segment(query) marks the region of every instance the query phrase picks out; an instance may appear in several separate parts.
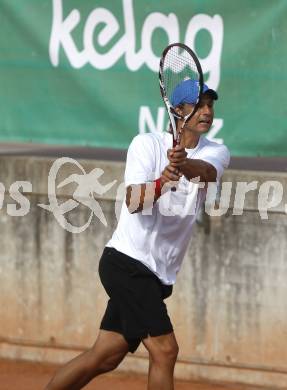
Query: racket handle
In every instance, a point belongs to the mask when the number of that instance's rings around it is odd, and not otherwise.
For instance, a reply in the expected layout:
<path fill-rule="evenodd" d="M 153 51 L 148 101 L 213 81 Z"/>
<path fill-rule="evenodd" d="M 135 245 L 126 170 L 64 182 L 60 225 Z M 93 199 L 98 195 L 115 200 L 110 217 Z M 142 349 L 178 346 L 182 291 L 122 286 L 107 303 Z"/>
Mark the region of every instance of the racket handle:
<path fill-rule="evenodd" d="M 178 144 L 178 139 L 173 139 L 173 148 L 177 146 L 179 143 Z M 177 191 L 176 190 L 176 187 L 172 187 L 171 190 L 173 192 Z"/>

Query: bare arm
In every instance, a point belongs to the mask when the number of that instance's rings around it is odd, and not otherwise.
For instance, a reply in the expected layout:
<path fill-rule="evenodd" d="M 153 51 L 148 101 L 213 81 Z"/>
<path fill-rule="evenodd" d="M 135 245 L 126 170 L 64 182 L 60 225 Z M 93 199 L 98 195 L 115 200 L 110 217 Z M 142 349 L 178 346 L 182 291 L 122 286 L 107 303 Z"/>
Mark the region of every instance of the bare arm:
<path fill-rule="evenodd" d="M 176 148 L 168 150 L 168 158 L 171 165 L 179 169 L 182 174 L 189 180 L 199 177 L 201 182 L 205 182 L 206 183 L 211 182 L 215 182 L 217 177 L 217 172 L 215 168 L 210 164 L 202 160 L 198 159 L 190 159 L 186 157 L 187 155 L 184 148 L 179 146 L 174 147 Z"/>
<path fill-rule="evenodd" d="M 200 178 L 200 182 L 204 182 L 206 183 L 211 182 L 215 182 L 216 181 L 217 173 L 215 168 L 210 164 L 202 160 L 198 159 L 187 159 L 186 163 L 181 167 L 180 168 L 181 171 L 188 180 L 198 177 Z"/>
<path fill-rule="evenodd" d="M 178 168 L 173 166 L 170 163 L 163 171 L 158 184 L 154 182 L 143 183 L 141 184 L 128 186 L 126 190 L 126 204 L 128 209 L 130 213 L 136 213 L 148 208 L 149 208 L 157 201 L 160 196 L 164 186 L 169 182 L 174 181 L 178 181 L 182 173 L 180 173 Z M 156 188 L 159 184 L 160 188 Z"/>

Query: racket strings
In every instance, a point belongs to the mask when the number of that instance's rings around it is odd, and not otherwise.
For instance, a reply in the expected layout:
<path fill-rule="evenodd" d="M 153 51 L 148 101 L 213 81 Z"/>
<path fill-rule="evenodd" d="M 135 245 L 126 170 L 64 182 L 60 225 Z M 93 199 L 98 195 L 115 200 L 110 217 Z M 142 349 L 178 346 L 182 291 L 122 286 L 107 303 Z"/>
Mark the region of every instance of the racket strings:
<path fill-rule="evenodd" d="M 163 70 L 163 78 L 167 96 L 170 102 L 172 99 L 172 95 L 175 88 L 183 81 L 189 79 L 193 80 L 198 81 L 200 76 L 195 62 L 191 55 L 187 51 L 183 49 L 179 50 L 179 47 L 171 47 L 167 53 L 164 59 Z M 199 95 L 199 84 L 197 84 L 198 91 L 194 92 Z"/>

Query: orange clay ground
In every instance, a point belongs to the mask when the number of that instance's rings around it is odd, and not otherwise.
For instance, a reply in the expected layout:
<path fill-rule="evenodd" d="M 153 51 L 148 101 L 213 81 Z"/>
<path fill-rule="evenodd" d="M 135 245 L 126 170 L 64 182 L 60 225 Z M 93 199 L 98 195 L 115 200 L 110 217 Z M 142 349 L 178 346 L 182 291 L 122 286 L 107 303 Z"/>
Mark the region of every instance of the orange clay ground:
<path fill-rule="evenodd" d="M 57 366 L 38 364 L 40 363 L 18 362 L 6 360 L 0 360 L 0 390 L 40 390 L 44 389 L 45 385 L 53 374 L 57 368 Z M 97 378 L 84 388 L 86 390 L 146 390 L 147 377 L 143 376 L 120 374 L 115 372 L 110 374 L 104 375 Z M 245 385 L 236 385 L 218 384 L 203 382 L 192 382 L 176 381 L 175 390 L 254 390 L 259 388 L 252 387 Z"/>

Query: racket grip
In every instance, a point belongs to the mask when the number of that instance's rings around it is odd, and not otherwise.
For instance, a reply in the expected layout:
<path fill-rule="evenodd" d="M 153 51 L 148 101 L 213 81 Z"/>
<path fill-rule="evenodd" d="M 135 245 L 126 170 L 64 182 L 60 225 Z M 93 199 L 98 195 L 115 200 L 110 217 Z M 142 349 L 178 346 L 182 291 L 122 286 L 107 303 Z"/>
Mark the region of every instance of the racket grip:
<path fill-rule="evenodd" d="M 178 144 L 178 139 L 173 139 L 173 147 L 177 146 L 179 143 Z M 172 187 L 171 190 L 172 192 L 176 192 L 176 187 Z"/>

